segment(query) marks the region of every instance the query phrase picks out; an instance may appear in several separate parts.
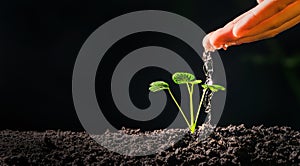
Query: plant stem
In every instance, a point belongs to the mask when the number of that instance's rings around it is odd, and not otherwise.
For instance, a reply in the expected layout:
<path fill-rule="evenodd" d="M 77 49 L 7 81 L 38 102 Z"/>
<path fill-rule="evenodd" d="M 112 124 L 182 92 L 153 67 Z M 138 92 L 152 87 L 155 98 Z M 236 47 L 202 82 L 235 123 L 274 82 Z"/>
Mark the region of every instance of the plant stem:
<path fill-rule="evenodd" d="M 190 112 L 191 122 L 191 126 L 195 125 L 194 124 L 194 116 L 193 101 L 193 95 L 192 97 L 193 93 L 194 86 L 192 83 L 190 90 L 189 90 L 190 104 Z M 188 83 L 187 86 L 189 87 Z"/>
<path fill-rule="evenodd" d="M 190 87 L 188 83 L 186 83 L 189 94 L 191 93 L 191 91 Z"/>
<path fill-rule="evenodd" d="M 188 121 L 184 113 L 176 100 L 172 93 L 170 89 L 168 89 L 168 91 L 173 100 L 181 113 L 187 124 L 190 129 L 191 127 L 191 126 Z"/>
<path fill-rule="evenodd" d="M 194 125 L 192 126 L 194 130 L 197 124 L 198 117 L 200 113 L 201 108 L 204 98 L 205 94 L 207 90 L 208 89 L 204 89 L 203 92 L 200 102 L 198 108 L 196 117 Z"/>

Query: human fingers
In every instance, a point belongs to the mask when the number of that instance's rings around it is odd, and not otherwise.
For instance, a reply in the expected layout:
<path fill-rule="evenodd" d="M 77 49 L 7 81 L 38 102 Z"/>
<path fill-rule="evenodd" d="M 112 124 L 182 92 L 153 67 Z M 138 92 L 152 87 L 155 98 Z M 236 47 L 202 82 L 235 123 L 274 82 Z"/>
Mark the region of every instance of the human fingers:
<path fill-rule="evenodd" d="M 206 51 L 213 51 L 220 48 L 224 47 L 224 43 L 225 43 L 229 41 L 234 41 L 232 40 L 237 39 L 232 33 L 233 25 L 247 15 L 247 13 L 243 13 L 243 14 L 239 16 L 227 24 L 223 27 L 218 29 L 217 30 L 210 33 L 205 36 L 202 42 L 202 44 Z"/>
<path fill-rule="evenodd" d="M 294 2 L 298 1 L 300 0 L 265 0 L 261 2 L 257 6 L 245 13 L 243 19 L 241 19 L 237 22 L 233 29 L 233 34 L 237 37 L 242 37 L 248 30 L 253 28 L 260 23 L 269 18 L 273 16 L 277 13 L 284 9 L 289 5 Z"/>
<path fill-rule="evenodd" d="M 205 50 L 205 52 L 212 51 L 216 50 L 215 45 L 214 47 L 210 41 L 210 37 L 212 34 L 212 32 L 208 34 L 203 38 L 202 44 Z"/>
<path fill-rule="evenodd" d="M 264 39 L 270 38 L 275 36 L 281 32 L 290 28 L 294 26 L 300 22 L 300 15 L 298 15 L 298 16 L 292 19 L 287 22 L 286 22 L 280 26 L 274 29 L 272 29 L 263 33 L 252 36 L 248 36 L 243 38 L 241 38 L 235 41 L 236 45 L 237 44 L 247 43 L 257 41 Z"/>
<path fill-rule="evenodd" d="M 203 45 L 206 50 L 213 51 L 217 49 L 224 48 L 226 49 L 228 46 L 241 44 L 242 43 L 246 43 L 259 40 L 277 35 L 278 33 L 287 29 L 297 24 L 297 19 L 292 18 L 293 13 L 296 15 L 300 11 L 298 6 L 294 6 L 293 8 L 287 8 L 289 9 L 293 9 L 293 12 L 286 12 L 289 10 L 287 10 L 282 12 L 284 16 L 281 16 L 281 24 L 275 24 L 278 26 L 274 26 L 274 23 L 276 23 L 276 18 L 272 20 L 272 19 L 268 20 L 271 21 L 260 25 L 262 27 L 258 28 L 256 27 L 252 29 L 245 29 L 242 32 L 245 34 L 239 36 L 235 34 L 233 29 L 235 25 L 240 24 L 245 20 L 252 21 L 248 26 L 251 27 L 250 25 L 258 22 L 263 21 L 262 18 L 268 18 L 272 12 L 268 12 L 264 17 L 256 17 L 257 21 L 253 20 L 249 20 L 249 15 L 253 17 L 253 9 L 241 15 L 223 27 L 211 33 L 205 37 L 203 41 Z M 280 0 L 280 4 L 283 5 L 291 4 L 293 2 L 300 1 L 298 0 Z M 263 3 L 268 2 L 269 5 L 274 4 L 276 0 L 265 0 L 258 3 Z M 259 31 L 260 30 L 261 34 L 255 33 L 255 31 Z M 261 9 L 265 10 L 266 5 Z M 274 12 L 274 8 L 270 11 Z M 286 20 L 286 23 L 283 21 L 282 20 Z M 263 16 L 261 14 L 257 16 Z M 285 13 L 288 13 L 287 16 Z M 279 5 L 279 3 L 276 4 Z"/>
<path fill-rule="evenodd" d="M 287 23 L 300 15 L 300 1 L 297 1 L 287 6 L 282 10 L 271 17 L 261 22 L 251 29 L 245 30 L 243 31 L 243 35 L 240 37 L 255 36 L 260 34 L 264 34 L 264 32 L 267 32 L 273 30 L 271 29 L 276 29 L 281 26 L 284 25 L 286 25 L 284 27 L 290 26 L 284 23 Z M 235 29 L 235 28 L 236 27 L 232 28 Z"/>
<path fill-rule="evenodd" d="M 229 41 L 233 41 L 237 39 L 237 37 L 233 35 L 232 31 L 233 27 L 233 25 L 240 21 L 241 20 L 246 16 L 248 15 L 248 12 L 246 12 L 244 13 L 233 20 L 227 24 L 223 27 L 218 29 L 217 30 L 210 33 L 205 36 L 202 42 L 202 44 L 206 51 L 213 51 L 217 49 L 224 48 L 226 42 L 228 44 Z M 261 0 L 257 2 L 259 3 L 263 1 L 264 0 Z M 233 45 L 233 43 L 230 44 Z"/>
<path fill-rule="evenodd" d="M 227 24 L 223 27 L 216 30 L 217 31 L 212 32 L 205 36 L 202 43 L 205 50 L 209 51 L 213 51 L 217 49 L 224 48 L 225 44 L 228 45 L 232 45 L 236 44 L 231 42 L 238 39 L 237 36 L 232 33 L 234 25 L 241 21 L 242 20 L 249 15 L 249 11 L 242 14 Z M 259 1 L 257 2 L 260 3 L 263 1 L 263 0 Z"/>
<path fill-rule="evenodd" d="M 206 53 L 208 51 L 213 51 L 217 49 L 223 48 L 227 48 L 225 46 L 226 43 L 228 46 L 230 41 L 231 42 L 235 40 L 237 40 L 237 38 L 232 34 L 233 22 L 232 22 L 224 26 L 224 27 L 212 32 L 205 36 L 202 43 L 204 48 L 205 48 Z"/>

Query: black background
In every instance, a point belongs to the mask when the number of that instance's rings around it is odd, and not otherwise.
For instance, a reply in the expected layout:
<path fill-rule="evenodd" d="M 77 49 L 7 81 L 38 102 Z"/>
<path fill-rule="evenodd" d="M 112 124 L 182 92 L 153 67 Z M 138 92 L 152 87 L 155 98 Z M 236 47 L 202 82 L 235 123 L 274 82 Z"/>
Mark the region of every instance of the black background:
<path fill-rule="evenodd" d="M 209 1 L 189 0 L 191 1 L 169 0 L 160 1 L 156 0 L 148 1 L 133 0 L 127 1 L 112 0 L 95 2 L 81 1 L 77 2 L 71 1 L 48 2 L 44 1 L 19 1 L 1 2 L 0 11 L 0 129 L 35 130 L 55 129 L 70 130 L 83 130 L 75 111 L 72 99 L 72 71 L 78 53 L 82 45 L 89 35 L 100 26 L 110 19 L 129 12 L 148 9 L 155 10 L 163 10 L 176 13 L 185 17 L 196 23 L 207 33 L 222 26 L 240 14 L 255 6 L 256 2 L 252 0 L 244 1 L 235 0 L 219 1 L 215 0 Z M 267 126 L 282 125 L 287 125 L 300 130 L 299 116 L 300 112 L 300 76 L 299 72 L 300 60 L 299 36 L 300 32 L 299 26 L 295 26 L 274 38 L 230 48 L 226 51 L 219 51 L 226 71 L 227 79 L 227 99 L 224 111 L 219 125 L 239 124 L 244 123 L 248 126 L 263 124 Z"/>

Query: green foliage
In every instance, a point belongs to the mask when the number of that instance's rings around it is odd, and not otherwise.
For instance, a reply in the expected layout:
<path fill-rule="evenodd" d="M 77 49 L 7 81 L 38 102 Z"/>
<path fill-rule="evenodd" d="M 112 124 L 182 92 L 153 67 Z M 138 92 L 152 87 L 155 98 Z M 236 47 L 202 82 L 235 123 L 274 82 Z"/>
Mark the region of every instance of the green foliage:
<path fill-rule="evenodd" d="M 177 84 L 184 84 L 193 82 L 195 80 L 195 76 L 192 74 L 184 72 L 176 72 L 176 73 L 172 75 L 172 77 L 173 81 Z"/>
<path fill-rule="evenodd" d="M 195 80 L 190 83 L 194 84 L 198 84 L 202 83 L 202 80 Z"/>
<path fill-rule="evenodd" d="M 149 90 L 152 92 L 157 92 L 162 90 L 169 89 L 169 87 L 168 83 L 167 83 L 163 81 L 154 81 L 156 82 L 152 82 L 150 85 Z"/>
<path fill-rule="evenodd" d="M 212 85 L 204 84 L 201 86 L 205 89 L 209 89 L 213 92 L 216 92 L 220 90 L 224 91 L 225 89 L 223 86 L 215 84 Z"/>
<path fill-rule="evenodd" d="M 150 84 L 149 90 L 152 92 L 157 92 L 163 90 L 168 90 L 169 93 L 178 108 L 186 122 L 192 134 L 193 133 L 194 133 L 197 123 L 198 118 L 204 98 L 205 94 L 208 89 L 212 91 L 212 92 L 216 92 L 220 90 L 224 91 L 226 89 L 222 86 L 213 84 L 215 85 L 202 84 L 203 91 L 199 104 L 197 111 L 196 118 L 194 118 L 193 97 L 192 97 L 194 89 L 194 85 L 196 85 L 202 83 L 202 81 L 200 80 L 196 80 L 195 76 L 192 74 L 184 72 L 176 72 L 176 73 L 172 75 L 172 80 L 177 84 L 186 84 L 188 89 L 190 102 L 190 123 L 188 120 L 185 114 L 178 103 L 171 91 L 169 87 L 169 84 L 163 81 L 156 81 Z"/>

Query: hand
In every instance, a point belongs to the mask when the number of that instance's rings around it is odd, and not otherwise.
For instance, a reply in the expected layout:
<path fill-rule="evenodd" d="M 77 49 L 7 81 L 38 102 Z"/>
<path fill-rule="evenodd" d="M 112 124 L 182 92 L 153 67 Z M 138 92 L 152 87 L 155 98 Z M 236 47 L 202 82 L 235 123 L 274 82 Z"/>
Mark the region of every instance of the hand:
<path fill-rule="evenodd" d="M 226 50 L 228 46 L 237 45 L 244 43 L 247 43 L 273 37 L 281 32 L 294 26 L 300 22 L 300 0 L 258 0 L 258 5 L 252 9 L 245 13 L 241 15 L 223 27 L 206 35 L 203 41 L 203 45 L 206 51 L 213 51 L 222 48 Z"/>

